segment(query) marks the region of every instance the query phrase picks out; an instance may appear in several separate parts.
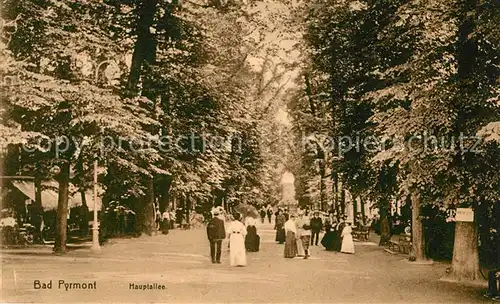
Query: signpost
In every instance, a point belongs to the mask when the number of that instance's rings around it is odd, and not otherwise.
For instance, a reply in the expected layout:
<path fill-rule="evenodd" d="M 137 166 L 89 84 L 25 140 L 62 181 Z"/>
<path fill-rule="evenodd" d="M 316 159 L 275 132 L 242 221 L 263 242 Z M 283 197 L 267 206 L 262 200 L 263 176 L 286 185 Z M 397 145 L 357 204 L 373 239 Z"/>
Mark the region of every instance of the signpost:
<path fill-rule="evenodd" d="M 457 208 L 456 210 L 455 221 L 464 222 L 473 222 L 474 220 L 474 213 L 472 208 Z"/>

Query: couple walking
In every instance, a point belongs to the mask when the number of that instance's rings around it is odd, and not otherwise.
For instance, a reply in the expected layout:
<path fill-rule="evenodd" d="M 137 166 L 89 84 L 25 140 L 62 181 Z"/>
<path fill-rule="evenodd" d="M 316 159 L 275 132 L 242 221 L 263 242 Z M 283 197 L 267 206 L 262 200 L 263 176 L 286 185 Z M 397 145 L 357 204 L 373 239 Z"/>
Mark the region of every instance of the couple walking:
<path fill-rule="evenodd" d="M 324 247 L 329 251 L 335 251 L 345 253 L 354 253 L 354 243 L 352 235 L 352 230 L 351 223 L 347 221 L 347 216 L 343 216 L 338 223 L 335 217 L 331 216 L 331 217 L 326 226 L 326 232 L 321 242 Z"/>
<path fill-rule="evenodd" d="M 246 260 L 245 237 L 247 233 L 245 226 L 240 220 L 241 216 L 238 212 L 233 216 L 234 218 L 227 227 L 227 231 L 229 239 L 230 249 L 230 255 L 229 257 L 231 266 L 246 266 L 247 262 Z M 226 232 L 224 220 L 220 218 L 222 213 L 220 209 L 218 208 L 212 210 L 213 217 L 207 226 L 207 234 L 210 244 L 210 250 L 212 263 L 220 264 L 222 243 L 226 236 Z"/>
<path fill-rule="evenodd" d="M 298 218 L 292 214 L 289 219 L 284 225 L 284 229 L 286 234 L 284 254 L 285 258 L 293 258 L 297 256 L 303 256 L 306 260 L 309 256 L 309 248 L 311 237 L 311 223 L 309 217 L 304 215 L 304 211 L 299 211 Z"/>

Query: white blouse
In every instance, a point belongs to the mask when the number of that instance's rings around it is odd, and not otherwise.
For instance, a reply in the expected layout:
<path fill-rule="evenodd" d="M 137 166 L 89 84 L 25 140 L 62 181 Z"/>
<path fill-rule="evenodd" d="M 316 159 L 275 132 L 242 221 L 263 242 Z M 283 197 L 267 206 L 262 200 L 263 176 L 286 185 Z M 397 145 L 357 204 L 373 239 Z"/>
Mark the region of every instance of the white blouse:
<path fill-rule="evenodd" d="M 257 227 L 258 223 L 257 219 L 251 217 L 247 217 L 245 220 L 245 224 L 248 228 L 248 226 L 253 226 Z"/>
<path fill-rule="evenodd" d="M 346 226 L 343 230 L 341 234 L 342 234 L 342 236 L 350 235 L 352 233 L 352 229 L 351 226 Z"/>
<path fill-rule="evenodd" d="M 286 232 L 290 231 L 295 233 L 296 235 L 297 233 L 297 229 L 295 221 L 291 220 L 286 221 L 284 226 L 285 232 Z"/>
<path fill-rule="evenodd" d="M 234 234 L 241 234 L 242 236 L 246 236 L 246 229 L 244 224 L 239 221 L 233 221 L 228 225 L 227 230 L 227 232 L 229 235 Z"/>

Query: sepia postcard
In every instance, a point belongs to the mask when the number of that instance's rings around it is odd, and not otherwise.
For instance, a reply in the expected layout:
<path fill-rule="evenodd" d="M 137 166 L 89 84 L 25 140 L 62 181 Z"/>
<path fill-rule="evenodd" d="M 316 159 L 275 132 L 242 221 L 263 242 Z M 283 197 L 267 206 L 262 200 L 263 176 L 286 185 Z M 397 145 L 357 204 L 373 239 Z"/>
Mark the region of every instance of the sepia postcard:
<path fill-rule="evenodd" d="M 496 0 L 0 0 L 0 302 L 5 303 L 494 303 L 500 300 L 500 3 Z"/>

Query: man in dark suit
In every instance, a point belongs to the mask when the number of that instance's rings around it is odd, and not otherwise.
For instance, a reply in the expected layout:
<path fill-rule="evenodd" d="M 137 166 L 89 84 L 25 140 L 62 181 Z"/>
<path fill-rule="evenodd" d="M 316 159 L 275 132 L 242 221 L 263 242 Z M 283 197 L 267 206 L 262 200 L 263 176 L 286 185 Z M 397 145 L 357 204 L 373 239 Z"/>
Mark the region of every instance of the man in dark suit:
<path fill-rule="evenodd" d="M 322 220 L 319 216 L 319 212 L 315 211 L 317 212 L 314 212 L 314 216 L 311 220 L 311 229 L 312 233 L 311 242 L 311 246 L 316 245 L 314 246 L 318 246 L 319 234 L 322 229 L 323 223 L 322 224 Z"/>
<path fill-rule="evenodd" d="M 210 243 L 210 251 L 211 255 L 212 263 L 216 263 L 220 264 L 222 241 L 226 237 L 224 221 L 218 217 L 220 213 L 219 208 L 212 211 L 213 216 L 207 226 L 207 233 L 208 239 Z"/>

